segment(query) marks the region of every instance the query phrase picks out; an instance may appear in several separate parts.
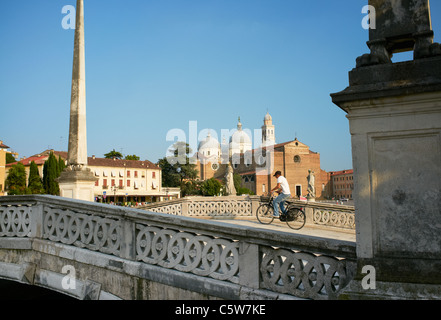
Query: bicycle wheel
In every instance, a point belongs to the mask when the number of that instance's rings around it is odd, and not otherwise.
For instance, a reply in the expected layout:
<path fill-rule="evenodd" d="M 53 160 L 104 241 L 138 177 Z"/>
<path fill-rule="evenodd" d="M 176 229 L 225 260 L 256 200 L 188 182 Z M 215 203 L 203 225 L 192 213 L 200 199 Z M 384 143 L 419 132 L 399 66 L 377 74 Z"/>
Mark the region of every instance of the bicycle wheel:
<path fill-rule="evenodd" d="M 263 204 L 259 206 L 256 212 L 256 216 L 258 220 L 261 224 L 270 224 L 273 222 L 274 218 L 273 214 L 275 212 L 274 211 L 273 207 L 268 204 Z"/>
<path fill-rule="evenodd" d="M 287 213 L 286 222 L 290 228 L 295 230 L 299 230 L 303 228 L 306 222 L 306 216 L 303 210 L 302 210 L 298 208 L 289 208 Z"/>

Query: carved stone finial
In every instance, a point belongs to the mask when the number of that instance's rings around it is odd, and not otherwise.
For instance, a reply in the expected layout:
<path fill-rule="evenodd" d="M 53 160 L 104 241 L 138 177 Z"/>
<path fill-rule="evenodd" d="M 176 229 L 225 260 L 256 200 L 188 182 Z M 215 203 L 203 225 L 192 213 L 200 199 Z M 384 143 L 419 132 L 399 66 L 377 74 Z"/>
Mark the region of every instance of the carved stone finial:
<path fill-rule="evenodd" d="M 369 0 L 369 5 L 375 8 L 375 17 L 376 19 L 375 28 L 370 29 L 369 36 L 369 40 L 367 44 L 371 51 L 370 53 L 357 58 L 357 67 L 379 64 L 391 63 L 391 58 L 394 53 L 409 51 L 414 51 L 414 59 L 420 59 L 441 54 L 441 49 L 439 44 L 433 42 L 434 34 L 432 30 L 429 0 Z"/>

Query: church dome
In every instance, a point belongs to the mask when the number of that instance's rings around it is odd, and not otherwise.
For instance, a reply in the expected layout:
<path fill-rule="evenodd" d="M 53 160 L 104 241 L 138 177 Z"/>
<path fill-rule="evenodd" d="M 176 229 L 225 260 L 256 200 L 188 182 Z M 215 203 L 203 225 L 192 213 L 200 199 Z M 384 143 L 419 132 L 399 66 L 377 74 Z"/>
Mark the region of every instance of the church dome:
<path fill-rule="evenodd" d="M 245 144 L 252 144 L 251 139 L 248 134 L 244 131 L 243 130 L 239 130 L 235 132 L 234 133 L 230 138 L 230 143 Z"/>
<path fill-rule="evenodd" d="M 238 121 L 237 129 L 230 138 L 230 152 L 231 154 L 240 153 L 244 153 L 248 151 L 252 150 L 252 141 L 250 137 L 246 132 L 242 130 L 242 125 L 239 117 L 239 123 Z"/>
<path fill-rule="evenodd" d="M 199 153 L 204 155 L 207 156 L 211 156 L 215 155 L 218 156 L 220 152 L 221 147 L 220 144 L 217 139 L 213 138 L 209 132 L 207 136 L 203 141 L 201 141 L 198 147 L 198 149 Z"/>

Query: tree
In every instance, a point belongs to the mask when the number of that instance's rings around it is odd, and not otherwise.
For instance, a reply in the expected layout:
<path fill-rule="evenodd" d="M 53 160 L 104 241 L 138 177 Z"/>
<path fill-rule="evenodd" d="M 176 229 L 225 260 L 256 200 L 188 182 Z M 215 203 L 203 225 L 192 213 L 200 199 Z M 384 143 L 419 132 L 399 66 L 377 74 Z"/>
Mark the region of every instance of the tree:
<path fill-rule="evenodd" d="M 240 175 L 236 173 L 233 176 L 234 183 L 237 195 L 241 195 L 246 194 L 253 195 L 254 193 L 250 190 L 248 188 L 242 187 L 242 179 Z"/>
<path fill-rule="evenodd" d="M 6 153 L 6 164 L 17 162 L 17 161 L 11 153 Z"/>
<path fill-rule="evenodd" d="M 52 151 L 51 152 L 47 161 L 45 162 L 43 170 L 43 186 L 45 190 L 46 194 L 55 195 L 59 195 L 59 186 L 57 181 L 56 180 L 59 176 L 60 173 L 59 168 L 59 163 L 56 158 Z"/>
<path fill-rule="evenodd" d="M 58 177 L 61 173 L 66 167 L 65 160 L 63 160 L 60 156 L 58 159 Z"/>
<path fill-rule="evenodd" d="M 202 194 L 205 196 L 215 196 L 220 194 L 222 186 L 221 182 L 213 178 L 206 180 L 202 183 L 201 188 Z"/>
<path fill-rule="evenodd" d="M 194 180 L 198 177 L 198 172 L 195 164 L 191 164 L 189 155 L 193 152 L 192 151 L 188 144 L 184 142 L 177 142 L 168 150 L 174 156 L 164 157 L 158 161 L 158 165 L 162 170 L 162 182 L 163 186 L 168 187 L 181 187 L 185 180 Z"/>
<path fill-rule="evenodd" d="M 8 176 L 6 179 L 5 184 L 6 189 L 9 195 L 23 195 L 28 193 L 26 186 L 26 174 L 24 165 L 22 163 L 18 163 L 13 165 L 9 171 Z"/>
<path fill-rule="evenodd" d="M 29 193 L 34 194 L 42 194 L 44 193 L 44 189 L 42 181 L 38 169 L 38 167 L 33 160 L 30 166 L 30 170 L 28 184 Z"/>
<path fill-rule="evenodd" d="M 174 164 L 174 168 L 180 177 L 181 184 L 183 180 L 193 180 L 197 178 L 198 172 L 195 164 L 190 163 L 190 155 L 192 151 L 188 144 L 184 142 L 176 142 L 169 151 L 173 153 L 173 157 L 168 157 L 167 159 L 170 163 Z"/>
<path fill-rule="evenodd" d="M 195 180 L 191 181 L 183 182 L 181 185 L 181 194 L 184 198 L 186 196 L 190 196 L 201 195 L 202 194 L 201 190 L 201 186 L 202 182 L 200 181 L 193 181 Z"/>
<path fill-rule="evenodd" d="M 106 154 L 104 154 L 105 158 L 110 159 L 116 158 L 117 159 L 122 159 L 123 157 L 123 155 L 119 152 L 115 151 L 115 149 L 113 149 L 113 150 Z"/>
<path fill-rule="evenodd" d="M 125 158 L 125 160 L 134 160 L 139 161 L 140 159 L 141 158 L 135 155 L 126 155 Z"/>
<path fill-rule="evenodd" d="M 178 173 L 176 172 L 176 168 L 172 165 L 169 162 L 165 156 L 164 158 L 159 160 L 157 164 L 162 170 L 162 186 L 165 187 L 179 187 L 180 185 L 180 177 Z"/>

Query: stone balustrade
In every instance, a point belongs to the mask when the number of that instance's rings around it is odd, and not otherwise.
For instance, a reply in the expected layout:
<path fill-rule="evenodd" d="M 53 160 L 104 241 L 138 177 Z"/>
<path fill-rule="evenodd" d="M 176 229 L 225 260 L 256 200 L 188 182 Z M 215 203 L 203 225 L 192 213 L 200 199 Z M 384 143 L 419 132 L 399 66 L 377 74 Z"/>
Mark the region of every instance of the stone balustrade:
<path fill-rule="evenodd" d="M 254 218 L 256 210 L 261 203 L 259 196 L 231 196 L 229 197 L 189 197 L 176 200 L 149 204 L 141 208 L 150 211 L 183 216 L 204 218 L 215 218 L 219 219 L 226 218 Z M 289 200 L 289 202 L 298 206 L 304 208 L 307 218 L 306 225 L 312 227 L 330 227 L 343 229 L 343 231 L 351 230 L 355 232 L 355 220 L 354 207 L 328 203 L 312 202 Z"/>
<path fill-rule="evenodd" d="M 235 297 L 219 293 L 221 286 L 236 286 L 240 292 L 250 292 L 266 299 L 276 292 L 278 298 L 336 299 L 339 293 L 354 276 L 356 258 L 355 243 L 260 229 L 252 229 L 210 220 L 179 216 L 177 212 L 186 206 L 199 205 L 199 209 L 192 213 L 196 215 L 215 211 L 221 214 L 234 209 L 239 214 L 249 212 L 253 204 L 230 203 L 222 205 L 219 201 L 212 201 L 204 207 L 199 201 L 175 201 L 167 206 L 176 208 L 173 214 L 154 213 L 143 210 L 97 204 L 49 196 L 17 196 L 0 198 L 0 251 L 5 240 L 19 239 L 60 244 L 116 257 L 124 260 L 167 269 L 182 275 L 189 274 L 205 279 L 218 280 L 215 296 L 230 299 Z M 185 289 L 192 290 L 193 283 L 187 280 Z"/>

